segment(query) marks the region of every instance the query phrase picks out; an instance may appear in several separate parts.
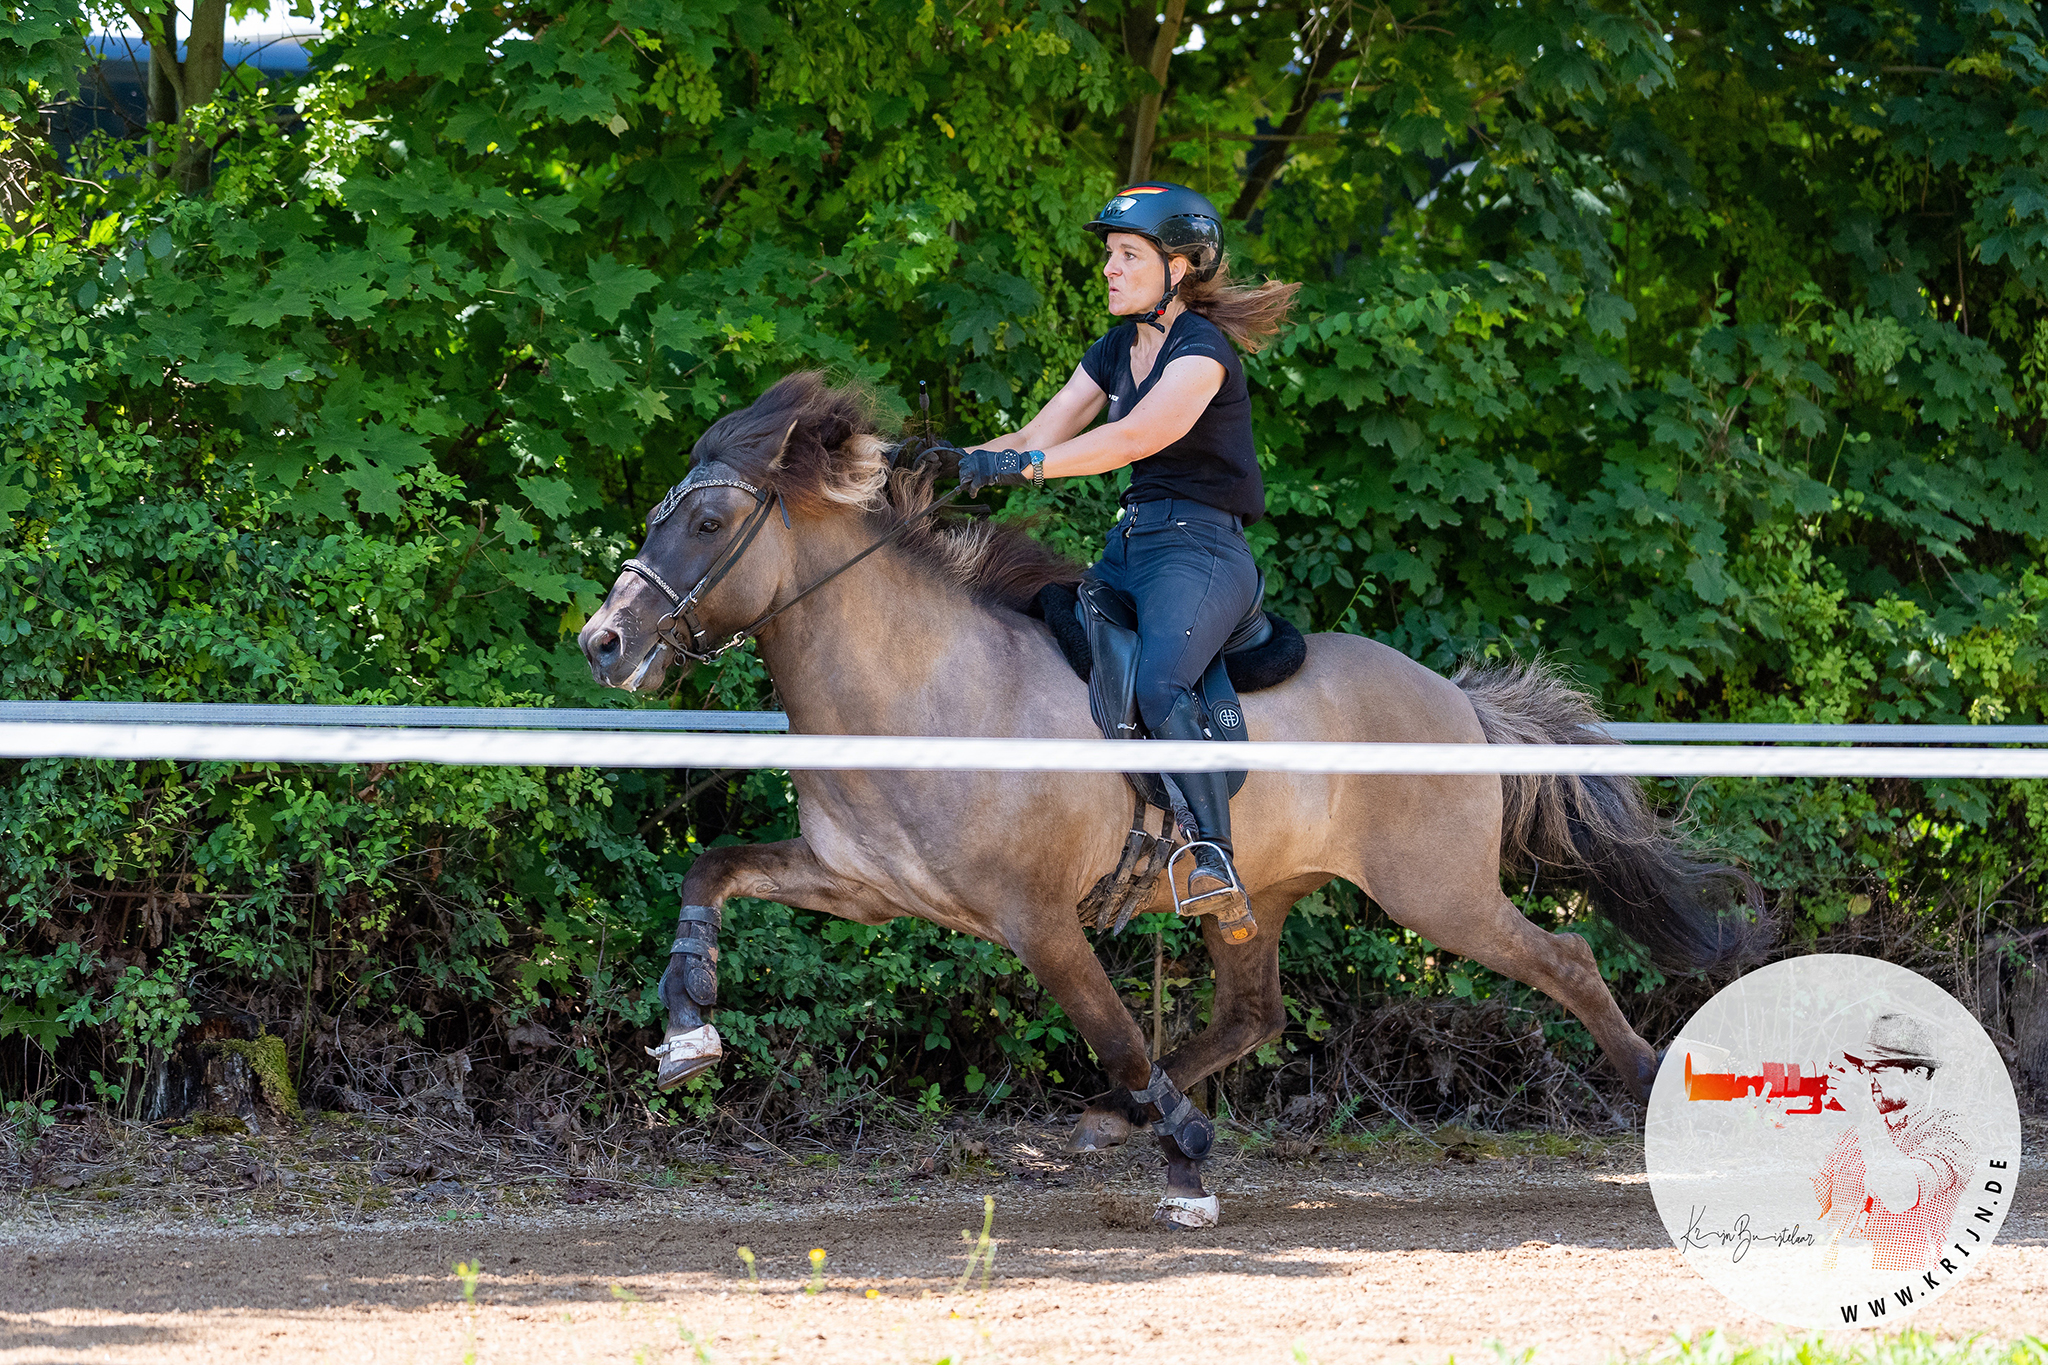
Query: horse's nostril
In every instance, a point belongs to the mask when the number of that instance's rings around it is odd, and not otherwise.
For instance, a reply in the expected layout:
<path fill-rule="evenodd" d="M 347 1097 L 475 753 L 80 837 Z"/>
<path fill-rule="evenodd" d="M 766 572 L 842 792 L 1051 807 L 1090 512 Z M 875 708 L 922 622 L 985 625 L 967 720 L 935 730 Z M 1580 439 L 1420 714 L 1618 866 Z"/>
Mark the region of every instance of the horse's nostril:
<path fill-rule="evenodd" d="M 621 641 L 618 632 L 614 629 L 607 628 L 599 633 L 593 641 L 596 654 L 602 660 L 609 660 L 618 653 Z"/>

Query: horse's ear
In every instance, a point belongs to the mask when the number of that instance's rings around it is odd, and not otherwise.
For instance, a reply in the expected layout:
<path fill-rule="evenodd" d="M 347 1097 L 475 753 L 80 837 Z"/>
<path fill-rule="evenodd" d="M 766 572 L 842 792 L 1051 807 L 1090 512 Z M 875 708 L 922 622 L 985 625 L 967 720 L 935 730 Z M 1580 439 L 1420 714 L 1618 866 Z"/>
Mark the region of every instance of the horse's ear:
<path fill-rule="evenodd" d="M 793 419 L 786 429 L 775 456 L 768 464 L 771 469 L 780 467 L 784 458 L 788 451 L 791 438 L 801 419 Z"/>

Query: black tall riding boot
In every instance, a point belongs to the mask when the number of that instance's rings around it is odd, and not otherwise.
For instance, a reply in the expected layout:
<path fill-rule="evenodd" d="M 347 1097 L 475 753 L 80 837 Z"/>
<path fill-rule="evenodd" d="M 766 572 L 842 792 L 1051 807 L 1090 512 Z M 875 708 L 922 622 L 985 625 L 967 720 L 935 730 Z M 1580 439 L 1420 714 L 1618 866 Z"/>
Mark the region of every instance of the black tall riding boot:
<path fill-rule="evenodd" d="M 1257 925 L 1245 890 L 1232 865 L 1228 773 L 1222 772 L 1171 774 L 1170 783 L 1184 799 L 1195 828 L 1190 833 L 1193 867 L 1187 872 L 1185 904 L 1187 914 L 1215 914 L 1226 941 L 1238 945 L 1256 937 Z M 1151 730 L 1153 738 L 1177 740 L 1215 739 L 1205 722 L 1200 702 L 1190 693 L 1181 693 L 1165 720 Z M 1186 859 L 1175 858 L 1168 875 L 1175 878 Z"/>

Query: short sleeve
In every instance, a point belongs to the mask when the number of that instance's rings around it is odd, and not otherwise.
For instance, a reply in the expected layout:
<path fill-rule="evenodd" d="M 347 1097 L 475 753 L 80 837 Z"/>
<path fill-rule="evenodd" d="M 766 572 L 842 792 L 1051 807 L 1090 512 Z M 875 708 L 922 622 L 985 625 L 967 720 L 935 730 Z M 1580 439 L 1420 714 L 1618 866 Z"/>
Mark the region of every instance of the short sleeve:
<path fill-rule="evenodd" d="M 1117 364 L 1115 340 L 1122 329 L 1118 328 L 1103 336 L 1090 346 L 1080 362 L 1082 369 L 1104 394 L 1114 394 L 1116 390 Z"/>
<path fill-rule="evenodd" d="M 1185 315 L 1173 330 L 1175 334 L 1170 340 L 1171 360 L 1187 356 L 1200 356 L 1213 359 L 1229 368 L 1232 351 L 1229 341 L 1215 325 L 1199 315 L 1190 313 Z M 1200 325 L 1183 328 L 1182 323 L 1195 322 Z"/>

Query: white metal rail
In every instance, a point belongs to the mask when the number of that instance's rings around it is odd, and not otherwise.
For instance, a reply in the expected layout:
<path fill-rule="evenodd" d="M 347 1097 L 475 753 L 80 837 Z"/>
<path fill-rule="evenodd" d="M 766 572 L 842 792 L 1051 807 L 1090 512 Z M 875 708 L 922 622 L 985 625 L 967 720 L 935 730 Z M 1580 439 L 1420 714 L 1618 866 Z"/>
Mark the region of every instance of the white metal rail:
<path fill-rule="evenodd" d="M 1223 745 L 1146 741 L 1142 758 L 1100 739 L 794 735 L 780 713 L 448 708 L 280 707 L 104 703 L 0 702 L 0 757 L 346 764 L 421 762 L 452 765 L 509 766 L 1035 771 L 1216 770 L 1374 774 L 1483 774 L 1538 773 L 1782 777 L 2048 778 L 2048 749 L 1974 747 L 2048 741 L 2048 727 L 1608 726 L 1611 737 L 1738 741 L 1714 747 L 1674 744 L 1504 745 L 1286 742 Z M 1973 743 L 1973 747 L 1896 747 L 1899 740 Z M 1892 739 L 1888 747 L 1837 747 L 1842 741 Z"/>
<path fill-rule="evenodd" d="M 299 727 L 348 726 L 437 729 L 504 729 L 643 732 L 786 733 L 790 725 L 784 712 L 615 708 L 472 707 L 206 703 L 138 703 L 79 701 L 0 701 L 0 722 L 269 725 Z M 1609 722 L 1601 727 L 1606 736 L 1623 742 L 1996 745 L 2048 744 L 2048 725 L 1834 724 L 1688 722 Z"/>

